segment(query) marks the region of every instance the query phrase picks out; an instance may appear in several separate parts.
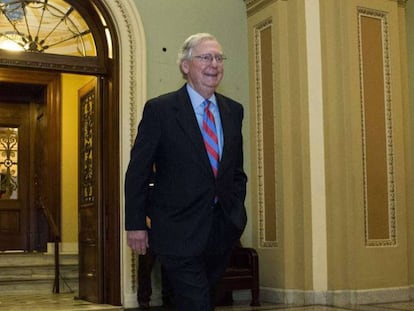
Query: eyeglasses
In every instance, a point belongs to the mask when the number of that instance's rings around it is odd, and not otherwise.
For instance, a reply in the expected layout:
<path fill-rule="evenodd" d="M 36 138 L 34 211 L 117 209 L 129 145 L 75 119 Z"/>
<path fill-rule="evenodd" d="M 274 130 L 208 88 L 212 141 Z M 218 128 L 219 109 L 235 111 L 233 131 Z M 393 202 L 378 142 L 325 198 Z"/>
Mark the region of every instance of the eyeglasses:
<path fill-rule="evenodd" d="M 200 55 L 192 56 L 192 58 L 196 58 L 200 60 L 203 63 L 212 63 L 214 59 L 215 59 L 217 63 L 221 64 L 227 58 L 223 55 L 219 54 L 214 55 L 210 54 L 204 54 Z"/>

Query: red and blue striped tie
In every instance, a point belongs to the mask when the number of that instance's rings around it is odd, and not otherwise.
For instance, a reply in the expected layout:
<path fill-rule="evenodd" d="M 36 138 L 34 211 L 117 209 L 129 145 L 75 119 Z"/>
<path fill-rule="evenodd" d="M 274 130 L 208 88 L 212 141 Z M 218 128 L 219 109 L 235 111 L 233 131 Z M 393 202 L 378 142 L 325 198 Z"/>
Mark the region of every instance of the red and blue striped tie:
<path fill-rule="evenodd" d="M 219 162 L 219 152 L 217 132 L 215 123 L 215 119 L 213 114 L 210 109 L 211 101 L 207 100 L 203 102 L 204 106 L 204 110 L 202 126 L 203 130 L 202 132 L 205 146 L 207 151 L 211 166 L 215 177 L 217 177 L 217 174 Z"/>

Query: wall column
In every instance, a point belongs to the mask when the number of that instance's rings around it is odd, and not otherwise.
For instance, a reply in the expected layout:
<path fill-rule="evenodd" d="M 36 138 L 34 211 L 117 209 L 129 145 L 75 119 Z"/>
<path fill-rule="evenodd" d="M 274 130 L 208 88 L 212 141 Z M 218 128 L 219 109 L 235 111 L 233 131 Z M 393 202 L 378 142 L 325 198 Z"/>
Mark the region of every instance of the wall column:
<path fill-rule="evenodd" d="M 327 264 L 327 240 L 326 207 L 325 174 L 324 126 L 322 72 L 322 63 L 321 44 L 320 27 L 319 0 L 305 0 L 306 31 L 308 76 L 309 116 L 309 132 L 311 192 L 312 242 L 312 264 L 313 290 L 317 292 L 327 290 L 328 275 Z"/>

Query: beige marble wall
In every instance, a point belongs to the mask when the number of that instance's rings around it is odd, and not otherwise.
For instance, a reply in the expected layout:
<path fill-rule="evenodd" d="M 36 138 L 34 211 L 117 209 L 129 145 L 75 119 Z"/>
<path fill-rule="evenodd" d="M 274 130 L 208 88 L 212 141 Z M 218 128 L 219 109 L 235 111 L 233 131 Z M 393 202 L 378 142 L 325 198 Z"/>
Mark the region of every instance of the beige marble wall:
<path fill-rule="evenodd" d="M 414 154 L 414 146 L 412 134 L 414 131 L 414 22 L 414 1 L 407 1 L 404 14 L 406 18 L 406 23 L 403 23 L 401 27 L 405 27 L 407 37 L 402 40 L 401 46 L 407 45 L 407 60 L 408 66 L 401 68 L 405 69 L 408 77 L 408 81 L 405 86 L 408 91 L 407 98 L 408 106 L 405 110 L 406 120 L 407 125 L 405 129 L 408 137 L 406 143 L 408 151 L 407 152 L 406 158 L 412 159 Z M 414 191 L 407 191 L 409 206 L 407 214 L 408 244 L 410 245 L 414 245 L 414 210 L 413 206 L 414 198 Z M 414 284 L 414 247 L 409 247 L 409 255 L 408 259 L 409 263 L 409 275 L 408 275 L 410 284 Z M 414 185 L 414 168 L 411 162 L 411 166 L 407 168 L 408 173 L 407 176 L 407 189 L 413 189 Z"/>
<path fill-rule="evenodd" d="M 254 103 L 251 108 L 251 153 L 253 165 L 250 182 L 252 189 L 252 201 L 254 226 L 253 235 L 260 258 L 261 272 L 261 286 L 272 288 L 292 288 L 311 289 L 311 269 L 309 257 L 310 253 L 309 216 L 309 189 L 309 153 L 306 72 L 306 58 L 304 5 L 303 1 L 264 1 L 256 6 L 250 1 L 251 8 L 248 12 L 250 69 L 250 102 Z M 269 44 L 272 49 L 272 62 L 264 63 L 262 48 L 269 48 Z M 274 126 L 270 128 L 265 126 L 269 111 L 273 111 Z M 273 75 L 273 86 L 269 86 L 264 73 L 270 70 Z M 268 183 L 273 172 L 275 173 L 275 183 L 270 188 Z M 275 170 L 264 169 L 274 160 Z M 275 153 L 271 158 L 266 154 L 271 147 Z M 272 142 L 269 136 L 273 137 L 274 146 L 269 146 Z"/>
<path fill-rule="evenodd" d="M 365 289 L 402 287 L 407 286 L 407 225 L 406 220 L 407 204 L 405 176 L 408 161 L 405 157 L 404 108 L 408 103 L 404 100 L 403 85 L 405 79 L 402 60 L 405 52 L 400 46 L 400 36 L 405 37 L 404 29 L 400 28 L 401 8 L 396 1 L 357 1 L 335 3 L 321 0 L 324 24 L 331 26 L 323 28 L 324 87 L 325 119 L 327 158 L 328 237 L 330 289 Z"/>
<path fill-rule="evenodd" d="M 256 211 L 257 217 L 253 231 L 261 262 L 261 281 L 266 297 L 299 303 L 303 301 L 340 304 L 374 300 L 396 300 L 409 297 L 411 282 L 408 277 L 411 265 L 409 259 L 412 252 L 407 235 L 411 222 L 406 216 L 411 214 L 409 188 L 411 161 L 409 156 L 410 124 L 407 117 L 408 103 L 405 13 L 405 2 L 390 0 L 351 0 L 343 1 L 321 0 L 246 0 L 249 32 L 250 76 L 250 101 L 254 103 L 251 110 L 251 140 L 252 168 L 251 185 L 256 190 L 252 197 L 252 206 Z M 263 90 L 261 40 L 270 40 L 261 35 L 266 27 L 271 29 L 273 85 Z M 269 134 L 274 140 L 275 183 L 273 204 L 268 205 L 273 195 L 267 188 L 269 170 L 263 170 L 269 158 L 266 154 Z M 262 119 L 263 105 L 272 105 L 274 125 L 270 134 Z M 268 226 L 275 230 L 276 238 L 271 241 L 266 240 L 269 230 Z M 275 213 L 265 212 L 272 207 Z"/>

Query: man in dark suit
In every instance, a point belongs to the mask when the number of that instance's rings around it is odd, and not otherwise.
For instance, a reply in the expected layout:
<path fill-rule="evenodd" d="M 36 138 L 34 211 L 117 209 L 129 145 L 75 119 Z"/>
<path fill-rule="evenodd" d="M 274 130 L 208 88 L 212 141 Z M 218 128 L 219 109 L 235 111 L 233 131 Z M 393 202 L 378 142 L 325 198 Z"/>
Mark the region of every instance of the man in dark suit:
<path fill-rule="evenodd" d="M 180 70 L 187 83 L 178 90 L 150 100 L 146 103 L 131 156 L 125 182 L 125 219 L 128 245 L 140 254 L 145 254 L 149 245 L 156 254 L 167 273 L 173 287 L 176 303 L 179 311 L 209 311 L 214 309 L 214 290 L 224 271 L 232 248 L 239 239 L 245 227 L 247 219 L 244 205 L 247 178 L 243 168 L 242 128 L 243 108 L 238 102 L 215 92 L 223 76 L 223 63 L 225 59 L 221 46 L 213 35 L 200 33 L 191 36 L 184 42 L 178 61 Z M 146 212 L 145 205 L 148 190 L 148 181 L 155 167 L 156 171 L 151 208 Z M 145 220 L 147 215 L 152 221 L 152 228 L 148 237 Z M 207 132 L 210 140 L 204 140 Z M 215 146 L 210 145 L 211 141 L 215 141 Z M 207 114 L 210 121 L 205 120 Z"/>

